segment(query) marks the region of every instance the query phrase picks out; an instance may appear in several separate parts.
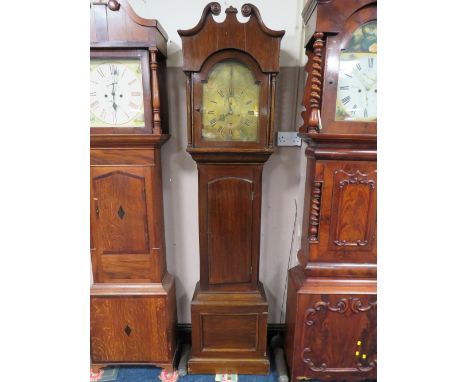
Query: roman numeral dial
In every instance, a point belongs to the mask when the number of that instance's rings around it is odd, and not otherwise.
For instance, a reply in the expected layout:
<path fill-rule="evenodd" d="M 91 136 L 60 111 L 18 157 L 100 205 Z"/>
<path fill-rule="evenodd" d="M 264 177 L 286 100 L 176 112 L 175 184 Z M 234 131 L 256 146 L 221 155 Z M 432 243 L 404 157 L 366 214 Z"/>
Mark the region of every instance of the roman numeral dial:
<path fill-rule="evenodd" d="M 201 110 L 202 126 L 202 136 L 204 140 L 223 141 L 256 141 L 258 136 L 259 120 L 259 97 L 260 93 L 259 86 L 249 68 L 240 62 L 231 60 L 221 62 L 213 66 L 206 82 L 202 84 L 202 106 Z"/>
<path fill-rule="evenodd" d="M 98 59 L 92 58 L 90 68 L 90 121 L 91 127 L 111 127 L 115 128 L 124 127 L 144 127 L 144 109 L 141 64 L 140 59 L 116 59 L 110 58 Z"/>
<path fill-rule="evenodd" d="M 340 67 L 337 90 L 336 107 L 335 120 L 340 121 L 375 121 L 377 117 L 377 55 L 372 53 L 347 53 L 345 52 L 340 54 Z"/>
<path fill-rule="evenodd" d="M 353 31 L 350 39 L 342 48 L 339 57 L 339 68 L 337 90 L 336 94 L 335 117 L 335 121 L 368 122 L 372 122 L 377 120 L 377 24 L 376 20 L 371 20 L 360 25 Z"/>

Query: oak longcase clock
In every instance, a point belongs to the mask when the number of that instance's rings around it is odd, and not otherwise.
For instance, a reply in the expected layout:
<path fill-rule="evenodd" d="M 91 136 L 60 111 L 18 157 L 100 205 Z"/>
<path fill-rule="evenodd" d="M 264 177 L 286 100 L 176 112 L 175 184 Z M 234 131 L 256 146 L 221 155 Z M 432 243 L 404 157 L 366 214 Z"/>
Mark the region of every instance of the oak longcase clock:
<path fill-rule="evenodd" d="M 172 368 L 176 345 L 175 340 L 176 311 L 174 278 L 166 270 L 160 147 L 168 140 L 165 69 L 167 34 L 157 21 L 140 18 L 125 0 L 111 0 L 90 3 L 90 86 L 91 170 L 91 254 L 93 277 L 91 289 L 91 362 L 94 369 L 111 364 L 149 364 Z"/>
<path fill-rule="evenodd" d="M 299 129 L 299 134 L 307 144 L 306 152 L 307 164 L 301 247 L 298 253 L 299 265 L 289 270 L 288 284 L 286 354 L 291 377 L 294 382 L 305 379 L 322 380 L 356 380 L 376 379 L 377 373 L 377 187 L 377 2 L 368 0 L 347 1 L 343 0 L 318 1 L 309 0 L 303 11 L 306 32 L 307 78 L 303 101 L 303 124 Z"/>
<path fill-rule="evenodd" d="M 265 26 L 256 7 L 250 4 L 242 5 L 242 15 L 249 18 L 244 24 L 237 20 L 237 8 L 227 7 L 225 20 L 219 24 L 212 17 L 221 13 L 220 3 L 213 2 L 206 6 L 198 25 L 191 29 L 178 31 L 182 39 L 183 69 L 187 75 L 188 151 L 197 163 L 199 178 L 199 212 L 200 280 L 196 287 L 191 306 L 192 328 L 192 351 L 189 367 L 189 373 L 221 373 L 266 374 L 270 371 L 266 349 L 266 337 L 268 306 L 263 286 L 259 279 L 261 195 L 261 181 L 263 165 L 273 152 L 273 129 L 276 76 L 279 71 L 280 42 L 285 31 L 273 31 Z"/>

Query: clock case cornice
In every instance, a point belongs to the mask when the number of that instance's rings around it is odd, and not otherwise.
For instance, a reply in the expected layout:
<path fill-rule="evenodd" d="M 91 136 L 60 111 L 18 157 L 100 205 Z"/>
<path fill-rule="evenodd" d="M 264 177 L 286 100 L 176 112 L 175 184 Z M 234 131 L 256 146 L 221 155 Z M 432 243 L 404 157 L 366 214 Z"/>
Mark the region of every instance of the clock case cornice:
<path fill-rule="evenodd" d="M 167 45 L 168 37 L 167 33 L 157 19 L 147 19 L 140 17 L 126 0 L 90 1 L 91 13 L 92 17 L 90 21 L 91 26 L 90 45 L 91 48 L 147 48 L 152 47 L 157 49 L 160 54 L 167 58 Z M 121 24 L 122 20 L 129 24 L 137 33 L 122 34 Z M 146 39 L 141 39 L 139 35 L 144 35 Z"/>
<path fill-rule="evenodd" d="M 378 5 L 376 0 L 356 0 L 352 1 L 344 0 L 309 0 L 306 4 L 302 12 L 302 16 L 305 27 L 305 34 L 306 48 L 311 45 L 312 37 L 315 32 L 320 32 L 330 34 L 335 34 L 339 33 L 350 16 L 365 7 Z"/>
<path fill-rule="evenodd" d="M 336 0 L 309 0 L 305 6 L 302 15 L 305 27 L 306 54 L 308 59 L 305 69 L 308 76 L 303 101 L 304 110 L 301 114 L 303 119 L 303 124 L 299 129 L 299 136 L 307 142 L 315 140 L 319 143 L 324 141 L 340 143 L 350 141 L 359 142 L 366 141 L 376 146 L 377 134 L 377 122 L 362 122 L 334 121 L 334 114 L 331 109 L 334 108 L 337 83 L 337 69 L 329 66 L 327 62 L 338 60 L 341 49 L 345 49 L 353 30 L 363 23 L 377 19 L 377 1 L 371 0 L 340 1 Z M 319 123 L 320 115 L 322 124 L 320 130 Z"/>
<path fill-rule="evenodd" d="M 248 54 L 258 63 L 260 70 L 266 73 L 279 73 L 279 60 L 271 60 L 271 57 L 279 57 L 281 39 L 285 35 L 285 30 L 275 31 L 266 27 L 256 6 L 249 4 L 244 4 L 241 9 L 242 15 L 250 19 L 245 23 L 239 22 L 237 18 L 237 9 L 232 6 L 226 9 L 226 19 L 219 24 L 212 16 L 221 14 L 221 5 L 217 2 L 211 2 L 204 9 L 199 22 L 194 28 L 178 31 L 183 43 L 187 48 L 183 50 L 183 70 L 187 73 L 200 71 L 205 61 L 214 54 L 223 50 L 234 49 Z M 256 40 L 246 39 L 244 35 L 256 35 Z M 200 41 L 208 41 L 204 44 L 199 44 Z M 189 49 L 193 46 L 198 49 Z"/>

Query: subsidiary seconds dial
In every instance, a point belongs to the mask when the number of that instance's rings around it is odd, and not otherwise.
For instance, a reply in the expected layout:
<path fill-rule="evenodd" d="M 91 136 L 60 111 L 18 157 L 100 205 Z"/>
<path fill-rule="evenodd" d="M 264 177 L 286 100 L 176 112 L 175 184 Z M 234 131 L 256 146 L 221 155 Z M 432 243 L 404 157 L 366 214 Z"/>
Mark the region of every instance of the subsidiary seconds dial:
<path fill-rule="evenodd" d="M 144 127 L 143 108 L 143 95 L 140 60 L 97 60 L 91 61 L 90 84 L 90 94 L 91 100 L 90 107 L 92 127 Z"/>

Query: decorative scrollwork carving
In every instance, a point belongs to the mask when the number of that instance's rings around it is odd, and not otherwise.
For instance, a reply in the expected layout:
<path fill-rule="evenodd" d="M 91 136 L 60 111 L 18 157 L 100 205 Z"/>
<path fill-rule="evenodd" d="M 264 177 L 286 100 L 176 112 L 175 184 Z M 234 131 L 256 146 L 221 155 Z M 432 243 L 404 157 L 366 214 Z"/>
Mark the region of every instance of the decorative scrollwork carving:
<path fill-rule="evenodd" d="M 250 4 L 244 4 L 243 6 L 242 4 L 241 12 L 244 17 L 248 17 L 250 16 L 252 12 L 252 8 Z"/>
<path fill-rule="evenodd" d="M 357 362 L 355 368 L 328 368 L 327 363 L 323 362 L 318 366 L 312 361 L 310 357 L 307 356 L 307 353 L 311 353 L 311 349 L 307 347 L 302 351 L 302 360 L 308 367 L 311 371 L 318 372 L 332 372 L 355 371 L 359 371 L 364 373 L 373 370 L 376 366 L 377 361 L 375 359 L 370 361 L 367 365 L 363 365 L 361 362 Z"/>
<path fill-rule="evenodd" d="M 306 353 L 310 353 L 310 348 L 305 348 L 302 352 L 302 359 L 304 363 L 306 363 L 311 370 L 317 372 L 322 372 L 326 370 L 328 368 L 327 367 L 326 363 L 322 363 L 320 366 L 316 366 L 311 360 L 311 359 L 306 357 Z"/>
<path fill-rule="evenodd" d="M 318 238 L 320 215 L 321 198 L 322 190 L 322 182 L 314 182 L 312 187 L 311 194 L 312 199 L 311 204 L 309 231 L 309 242 L 318 242 Z"/>
<path fill-rule="evenodd" d="M 110 10 L 114 11 L 118 11 L 120 8 L 120 3 L 116 0 L 109 0 L 107 5 Z"/>
<path fill-rule="evenodd" d="M 362 372 L 366 372 L 370 371 L 376 367 L 376 360 L 372 360 L 374 361 L 370 361 L 367 366 L 360 364 L 362 363 L 357 363 L 357 369 Z"/>
<path fill-rule="evenodd" d="M 310 106 L 311 110 L 308 125 L 308 132 L 319 132 L 319 113 L 321 97 L 322 79 L 322 52 L 324 45 L 324 33 L 320 32 L 316 32 L 313 36 L 314 40 L 313 49 L 311 77 L 310 100 Z"/>
<path fill-rule="evenodd" d="M 365 246 L 369 244 L 368 240 L 358 240 L 351 242 L 349 242 L 345 240 L 335 240 L 334 243 L 335 245 L 340 246 Z"/>
<path fill-rule="evenodd" d="M 377 306 L 377 301 L 370 302 L 365 306 L 360 299 L 356 297 L 349 297 L 347 298 L 342 298 L 334 305 L 327 301 L 320 301 L 315 303 L 313 307 L 306 310 L 304 314 L 304 323 L 309 326 L 312 326 L 314 323 L 313 317 L 318 313 L 323 311 L 328 310 L 332 312 L 344 313 L 350 309 L 354 313 L 366 312 L 373 308 Z"/>
<path fill-rule="evenodd" d="M 321 312 L 329 311 L 343 314 L 349 311 L 352 314 L 356 314 L 369 311 L 377 306 L 377 301 L 370 301 L 365 304 L 357 297 L 340 298 L 335 304 L 331 303 L 328 301 L 319 301 L 314 304 L 312 308 L 307 309 L 304 313 L 304 324 L 310 326 L 314 325 L 314 316 Z M 312 353 L 310 347 L 305 347 L 302 352 L 302 360 L 308 367 L 311 371 L 318 372 L 342 372 L 346 371 L 355 372 L 369 372 L 376 367 L 377 359 L 370 359 L 366 365 L 357 360 L 355 367 L 337 368 L 329 368 L 325 362 L 314 362 L 308 353 Z"/>
<path fill-rule="evenodd" d="M 212 2 L 210 7 L 211 13 L 215 15 L 219 15 L 221 12 L 221 5 L 217 2 Z"/>
<path fill-rule="evenodd" d="M 346 179 L 339 182 L 339 186 L 340 188 L 344 188 L 346 185 L 353 184 L 357 184 L 370 185 L 368 186 L 372 189 L 375 189 L 375 184 L 374 180 L 365 179 L 361 179 L 357 177 L 353 177 L 355 178 Z M 361 175 L 365 175 L 364 174 L 360 174 L 359 171 L 357 172 Z"/>

